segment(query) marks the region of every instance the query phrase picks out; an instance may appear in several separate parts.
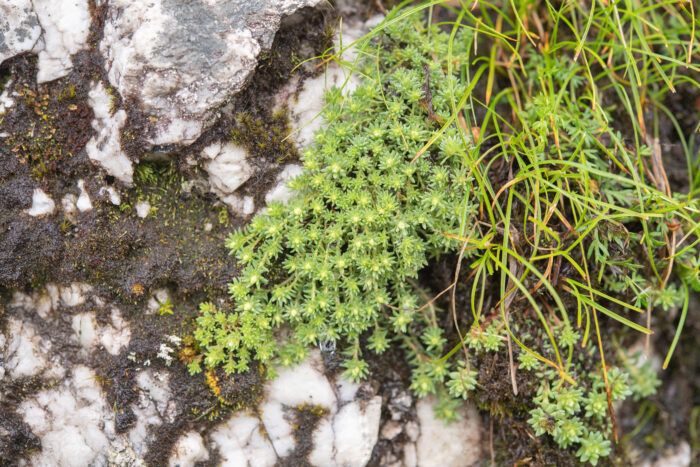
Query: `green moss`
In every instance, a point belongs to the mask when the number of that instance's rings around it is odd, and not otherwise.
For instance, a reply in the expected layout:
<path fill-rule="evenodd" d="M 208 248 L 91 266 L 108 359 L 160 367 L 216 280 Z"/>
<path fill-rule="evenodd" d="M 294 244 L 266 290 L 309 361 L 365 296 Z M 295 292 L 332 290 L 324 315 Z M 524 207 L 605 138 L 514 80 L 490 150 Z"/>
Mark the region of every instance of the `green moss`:
<path fill-rule="evenodd" d="M 9 69 L 0 69 L 0 94 L 4 93 L 5 87 L 12 77 L 12 75 Z"/>
<path fill-rule="evenodd" d="M 2 129 L 10 133 L 10 137 L 1 141 L 20 161 L 30 167 L 32 178 L 40 182 L 48 182 L 54 179 L 55 175 L 69 171 L 73 165 L 70 160 L 83 149 L 92 133 L 91 123 L 92 111 L 88 108 L 83 96 L 78 94 L 76 85 L 67 80 L 61 80 L 44 87 L 32 87 L 25 85 L 16 90 L 19 95 L 14 112 L 15 118 L 4 125 Z"/>
<path fill-rule="evenodd" d="M 292 139 L 286 137 L 291 133 L 288 118 L 284 112 L 276 112 L 270 115 L 262 111 L 254 115 L 247 113 L 240 113 L 236 116 L 231 133 L 233 142 L 245 147 L 254 159 L 278 162 L 290 161 L 298 158 L 298 152 Z"/>
<path fill-rule="evenodd" d="M 76 233 L 67 232 L 73 238 L 67 244 L 67 257 L 74 263 L 73 267 L 95 286 L 104 287 L 124 300 L 133 303 L 145 300 L 151 287 L 165 282 L 174 283 L 185 296 L 204 290 L 219 294 L 234 267 L 224 263 L 225 251 L 221 245 L 223 224 L 219 224 L 219 213 L 204 196 L 195 191 L 185 190 L 186 180 L 170 162 L 146 162 L 135 167 L 134 186 L 123 195 L 119 207 L 108 203 L 101 203 L 95 207 L 95 216 L 89 221 L 79 223 Z M 137 217 L 135 205 L 146 200 L 150 205 L 150 211 L 144 219 Z M 211 224 L 211 229 L 206 229 L 207 224 Z"/>

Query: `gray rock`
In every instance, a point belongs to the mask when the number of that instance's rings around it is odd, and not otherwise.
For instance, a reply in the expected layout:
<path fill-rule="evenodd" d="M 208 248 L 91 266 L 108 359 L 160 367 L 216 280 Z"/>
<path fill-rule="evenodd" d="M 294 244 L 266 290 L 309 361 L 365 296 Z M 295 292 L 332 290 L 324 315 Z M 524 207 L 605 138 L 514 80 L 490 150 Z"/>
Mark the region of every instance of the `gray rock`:
<path fill-rule="evenodd" d="M 100 50 L 104 56 L 110 82 L 128 102 L 135 105 L 149 117 L 151 127 L 149 140 L 153 145 L 186 144 L 193 142 L 214 118 L 219 107 L 233 94 L 240 90 L 257 64 L 257 58 L 262 50 L 269 48 L 282 18 L 303 7 L 318 5 L 322 0 L 154 0 L 147 2 L 136 2 L 132 0 L 112 0 L 109 4 Z"/>
<path fill-rule="evenodd" d="M 0 3 L 0 63 L 18 54 L 31 51 L 36 47 L 41 35 L 41 28 L 37 16 L 33 10 L 32 4 L 31 0 L 6 0 Z"/>
<path fill-rule="evenodd" d="M 41 83 L 51 81 L 66 76 L 72 68 L 72 55 L 87 47 L 87 41 L 91 17 L 89 12 L 87 0 L 4 0 L 0 5 L 0 63 L 7 59 L 24 52 L 30 52 L 38 54 L 38 66 L 37 81 Z"/>

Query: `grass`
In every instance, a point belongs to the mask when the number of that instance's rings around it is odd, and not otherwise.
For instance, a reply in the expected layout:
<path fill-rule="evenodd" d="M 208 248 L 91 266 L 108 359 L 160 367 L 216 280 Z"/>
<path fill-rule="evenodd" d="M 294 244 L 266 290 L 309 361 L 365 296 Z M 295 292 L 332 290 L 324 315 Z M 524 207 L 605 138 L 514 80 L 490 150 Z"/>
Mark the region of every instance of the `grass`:
<path fill-rule="evenodd" d="M 562 448 L 577 446 L 580 460 L 594 464 L 610 453 L 607 437 L 618 438 L 612 402 L 633 394 L 642 398 L 650 393 L 624 359 L 611 354 L 610 335 L 622 329 L 648 339 L 658 314 L 680 309 L 675 339 L 667 350 L 664 368 L 672 357 L 687 314 L 690 289 L 700 290 L 700 257 L 697 249 L 700 220 L 697 130 L 677 120 L 668 103 L 681 88 L 698 96 L 700 68 L 692 59 L 700 54 L 697 21 L 692 2 L 632 0 L 554 3 L 536 0 L 473 2 L 432 2 L 392 10 L 383 23 L 362 39 L 319 57 L 319 65 L 335 61 L 378 91 L 344 98 L 341 90 L 331 91 L 323 114 L 330 123 L 304 157 L 307 174 L 292 182 L 301 195 L 291 208 L 275 206 L 246 230 L 230 237 L 229 246 L 243 266 L 243 275 L 231 285 L 237 312 L 204 305 L 198 338 L 206 356 L 205 367 L 227 363 L 227 373 L 245 371 L 250 360 L 293 363 L 304 356 L 306 345 L 329 341 L 347 344 L 346 374 L 355 380 L 366 376 L 367 366 L 361 358 L 364 347 L 379 353 L 391 344 L 403 345 L 414 370 L 412 389 L 418 395 L 437 394 L 441 399 L 436 409 L 446 418 L 454 417 L 455 401 L 467 398 L 478 387 L 473 366 L 489 351 L 506 352 L 513 394 L 518 394 L 523 371 L 538 371 L 538 397 L 530 423 L 539 434 L 549 433 Z M 430 255 L 452 254 L 458 258 L 453 283 L 433 297 L 410 278 L 417 272 L 403 266 L 379 274 L 381 300 L 357 324 L 340 317 L 341 305 L 351 294 L 345 283 L 324 289 L 325 279 L 301 272 L 291 253 L 320 259 L 336 246 L 343 255 L 346 245 L 320 238 L 344 223 L 337 218 L 359 172 L 341 148 L 349 131 L 396 135 L 375 153 L 381 174 L 362 187 L 371 194 L 386 184 L 385 151 L 394 151 L 416 171 L 428 203 L 449 195 L 449 216 L 436 223 L 417 221 L 413 235 L 431 245 Z M 672 186 L 661 141 L 674 141 L 685 155 L 686 186 Z M 309 250 L 276 238 L 287 229 L 298 233 L 310 228 Z M 599 419 L 584 413 L 584 404 L 592 408 L 604 393 L 608 415 Z M 291 327 L 292 337 L 279 355 L 274 349 L 277 329 Z M 357 113 L 363 98 L 385 121 L 373 123 Z M 336 167 L 350 173 L 337 188 L 322 179 Z M 305 199 L 325 199 L 312 214 L 293 214 Z M 411 197 L 421 197 L 411 189 L 391 191 L 412 210 Z M 290 315 L 289 296 L 307 307 L 301 318 Z M 462 174 L 444 184 L 439 161 Z M 318 305 L 318 290 L 328 292 L 336 307 Z M 342 51 L 357 46 L 357 60 L 343 61 Z M 400 263 L 399 243 L 382 245 Z M 361 233 L 350 227 L 337 233 L 349 232 L 348 250 Z M 434 304 L 447 303 L 450 317 L 444 319 Z M 372 274 L 361 265 L 346 274 Z M 396 114 L 398 96 L 410 104 Z M 457 290 L 466 290 L 467 302 L 458 301 Z M 457 191 L 457 178 L 468 187 Z M 316 275 L 324 267 L 310 265 Z M 629 392 L 619 389 L 630 380 Z M 413 298 L 402 304 L 404 293 Z M 286 264 L 276 269 L 273 260 Z"/>

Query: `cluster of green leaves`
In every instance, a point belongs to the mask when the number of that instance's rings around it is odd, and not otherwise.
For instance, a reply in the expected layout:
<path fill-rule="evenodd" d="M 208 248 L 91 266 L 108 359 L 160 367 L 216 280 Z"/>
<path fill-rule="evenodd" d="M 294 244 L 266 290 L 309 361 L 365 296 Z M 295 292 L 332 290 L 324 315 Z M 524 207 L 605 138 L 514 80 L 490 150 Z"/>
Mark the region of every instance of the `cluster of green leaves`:
<path fill-rule="evenodd" d="M 622 366 L 609 368 L 606 375 L 608 382 L 607 387 L 603 373 L 599 368 L 586 370 L 595 351 L 590 343 L 586 348 L 581 348 L 574 357 L 569 371 L 578 383 L 576 386 L 568 385 L 552 367 L 544 366 L 524 352 L 519 355 L 520 369 L 534 372 L 535 376 L 540 382 L 534 402 L 536 406 L 530 413 L 529 423 L 538 437 L 548 433 L 561 448 L 578 447 L 576 454 L 582 462 L 589 462 L 595 466 L 599 459 L 609 456 L 611 449 L 610 440 L 614 427 L 609 416 L 609 404 L 620 402 L 631 396 L 635 400 L 645 398 L 655 393 L 660 381 L 652 367 L 650 362 L 641 362 L 641 354 L 621 359 Z M 557 332 L 561 338 L 580 342 L 580 334 L 563 325 Z M 606 387 L 611 388 L 609 400 Z"/>
<path fill-rule="evenodd" d="M 272 203 L 246 227 L 232 234 L 226 243 L 241 267 L 241 273 L 228 286 L 236 311 L 227 313 L 204 304 L 195 336 L 206 354 L 204 364 L 208 367 L 223 365 L 227 373 L 247 371 L 253 358 L 265 364 L 274 361 L 290 366 L 307 356 L 307 345 L 346 346 L 345 376 L 356 381 L 367 376 L 367 363 L 362 359 L 361 336 L 369 332 L 368 349 L 381 354 L 395 336 L 404 336 L 436 359 L 440 357 L 446 342 L 433 310 L 418 312 L 419 298 L 410 282 L 427 263 L 428 258 L 459 249 L 460 244 L 453 239 L 461 234 L 474 206 L 465 200 L 473 188 L 463 154 L 473 149 L 456 126 L 443 132 L 438 149 L 429 156 L 411 160 L 438 128 L 430 118 L 446 120 L 451 115 L 445 62 L 432 59 L 433 54 L 445 55 L 449 37 L 434 29 L 420 34 L 410 25 L 398 22 L 379 44 L 368 45 L 359 52 L 366 57 L 360 69 L 364 79 L 349 97 L 336 88 L 327 92 L 325 116 L 330 123 L 303 153 L 304 173 L 288 183 L 296 195 L 286 204 Z M 447 364 L 428 369 L 422 367 L 413 384 L 419 394 L 429 392 L 436 371 L 442 380 L 449 372 Z M 278 345 L 277 333 L 283 324 L 291 327 L 284 344 Z M 427 103 L 425 85 L 430 82 L 432 97 Z M 199 362 L 193 362 L 190 369 L 199 370 Z M 453 87 L 460 87 L 452 76 Z"/>

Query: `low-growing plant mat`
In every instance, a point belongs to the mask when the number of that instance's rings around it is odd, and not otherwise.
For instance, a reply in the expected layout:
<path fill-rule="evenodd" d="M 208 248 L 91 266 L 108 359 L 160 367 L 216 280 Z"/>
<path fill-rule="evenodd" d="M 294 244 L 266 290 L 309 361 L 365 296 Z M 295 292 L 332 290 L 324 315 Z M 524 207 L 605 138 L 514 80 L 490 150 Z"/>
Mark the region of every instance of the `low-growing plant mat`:
<path fill-rule="evenodd" d="M 311 346 L 343 355 L 344 376 L 356 382 L 369 376 L 368 359 L 395 347 L 402 348 L 412 372 L 410 388 L 417 397 L 437 396 L 436 413 L 449 421 L 463 402 L 471 399 L 497 419 L 511 421 L 510 433 L 500 425 L 501 439 L 530 443 L 511 454 L 499 454 L 498 463 L 633 462 L 644 443 L 629 443 L 616 418 L 616 407 L 628 399 L 648 404 L 660 383 L 656 370 L 646 358 L 659 327 L 671 338 L 663 342 L 663 367 L 688 356 L 678 348 L 694 291 L 700 290 L 698 132 L 698 23 L 692 1 L 557 2 L 512 0 L 487 2 L 429 2 L 416 6 L 398 5 L 376 29 L 355 43 L 328 50 L 316 66 L 337 62 L 354 74 L 343 86 L 328 91 L 323 117 L 327 123 L 303 154 L 304 173 L 289 183 L 296 195 L 286 204 L 272 203 L 246 227 L 231 234 L 226 243 L 242 272 L 229 285 L 231 300 L 223 306 L 203 302 L 194 335 L 200 352 L 189 361 L 191 372 L 220 367 L 230 375 L 262 366 L 271 378 L 276 364 L 293 365 L 306 357 Z M 354 60 L 344 60 L 350 46 L 355 48 Z M 435 277 L 446 266 L 451 273 Z"/>

